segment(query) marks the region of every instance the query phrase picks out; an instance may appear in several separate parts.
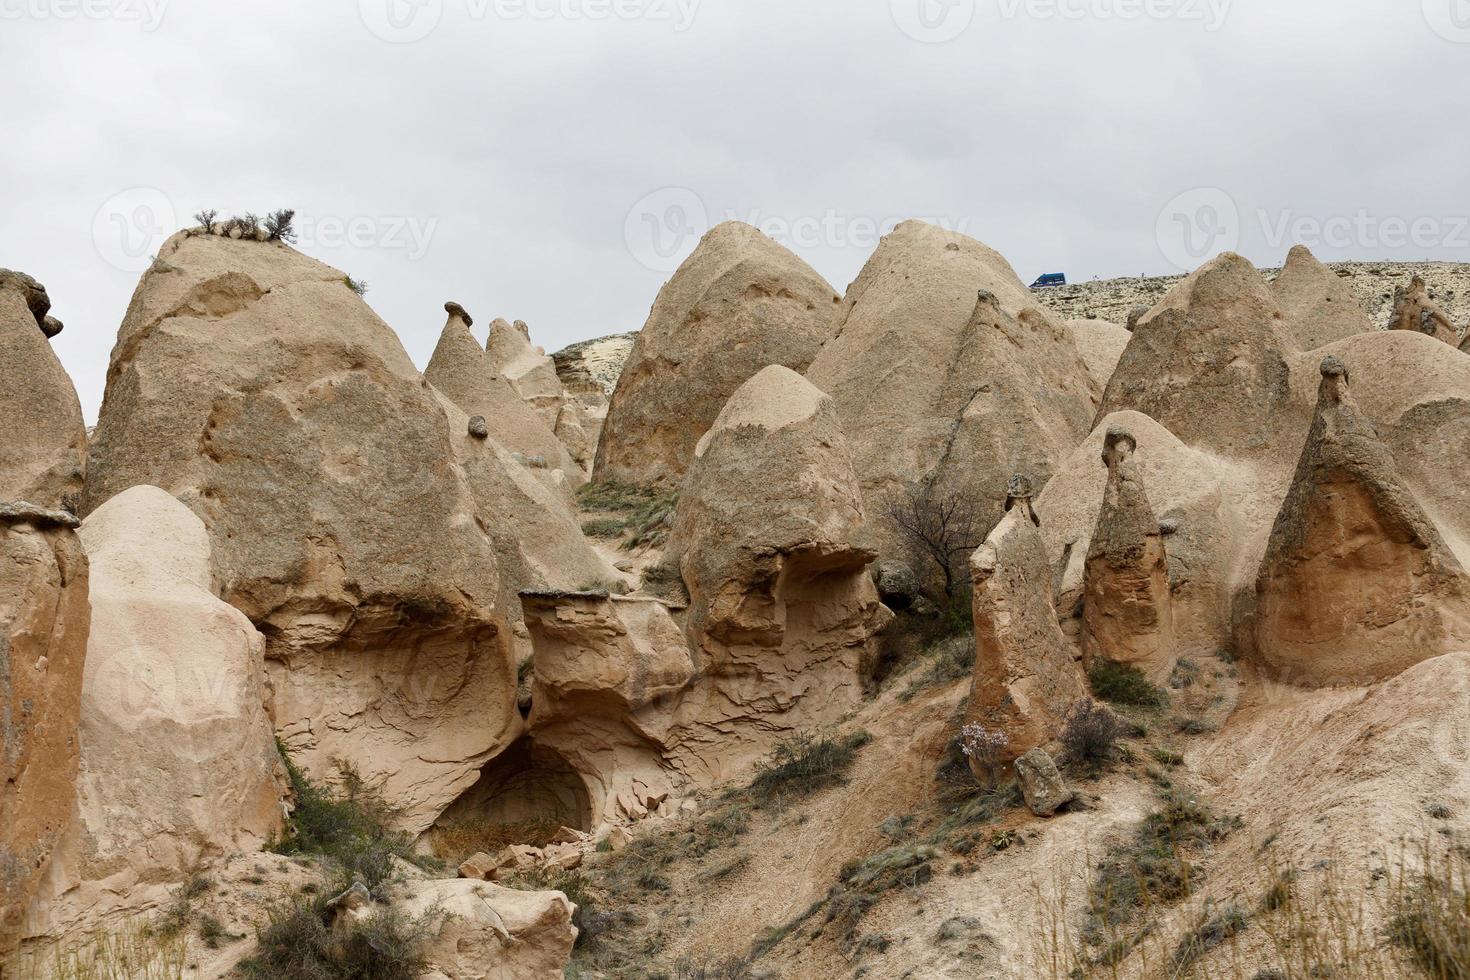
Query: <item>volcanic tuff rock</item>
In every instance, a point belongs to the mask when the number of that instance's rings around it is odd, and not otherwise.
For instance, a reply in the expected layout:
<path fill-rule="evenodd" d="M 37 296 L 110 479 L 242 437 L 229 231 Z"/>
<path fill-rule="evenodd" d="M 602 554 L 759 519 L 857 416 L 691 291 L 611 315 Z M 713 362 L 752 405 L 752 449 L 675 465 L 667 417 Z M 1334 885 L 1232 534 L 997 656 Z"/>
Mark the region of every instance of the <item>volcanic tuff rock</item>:
<path fill-rule="evenodd" d="M 461 306 L 446 303 L 447 320 L 438 344 L 423 375 L 424 379 L 467 415 L 484 417 L 491 435 L 507 449 L 518 454 L 544 482 L 568 495 L 586 481 L 586 475 L 532 405 L 523 400 L 512 384 L 498 373 L 490 356 L 478 343 L 470 331 L 471 322 Z"/>
<path fill-rule="evenodd" d="M 1130 461 L 1133 472 L 1146 486 L 1165 541 L 1175 642 L 1181 654 L 1207 654 L 1228 645 L 1230 634 L 1228 613 L 1238 555 L 1245 547 L 1236 496 L 1252 496 L 1254 481 L 1248 468 L 1186 446 L 1155 421 L 1136 412 L 1122 412 L 1102 418 L 1089 438 L 1063 463 L 1036 502 L 1047 551 L 1054 561 L 1056 602 L 1064 630 L 1082 646 L 1085 576 L 1110 480 L 1109 469 L 1099 464 L 1109 432 L 1122 428 L 1132 435 L 1138 448 Z M 1275 512 L 1263 511 L 1260 520 L 1263 534 Z"/>
<path fill-rule="evenodd" d="M 1082 357 L 1090 377 L 1095 398 L 1100 400 L 1130 338 L 1130 332 L 1124 328 L 1104 320 L 1067 320 L 1067 326 L 1072 335 L 1074 343 Z"/>
<path fill-rule="evenodd" d="M 1179 656 L 1174 637 L 1169 571 L 1160 524 L 1149 501 L 1141 472 L 1131 460 L 1138 443 L 1127 430 L 1116 426 L 1106 433 L 1102 458 L 1108 473 L 1107 486 L 1087 555 L 1084 578 L 1083 649 L 1088 660 L 1095 657 L 1136 667 L 1156 683 L 1166 682 Z"/>
<path fill-rule="evenodd" d="M 80 721 L 81 759 L 72 825 L 47 880 L 41 908 L 33 913 L 32 929 L 51 935 L 113 911 L 166 904 L 173 886 L 201 865 L 237 851 L 257 849 L 280 828 L 284 774 L 265 706 L 264 639 L 243 614 L 211 593 L 210 542 L 203 523 L 189 509 L 156 487 L 141 486 L 122 492 L 92 513 L 79 532 L 90 564 L 91 620 Z"/>
<path fill-rule="evenodd" d="M 685 635 L 666 604 L 656 599 L 585 593 L 565 595 L 526 595 L 522 597 L 536 653 L 529 735 L 538 744 L 555 751 L 581 779 L 589 794 L 587 826 L 650 809 L 648 801 L 670 796 L 680 781 L 664 762 L 677 707 L 695 672 Z"/>
<path fill-rule="evenodd" d="M 1298 245 L 1290 251 L 1285 265 L 1271 286 L 1271 293 L 1288 318 L 1288 329 L 1303 350 L 1312 350 L 1341 339 L 1373 330 L 1374 326 L 1348 283 L 1317 260 L 1308 248 Z"/>
<path fill-rule="evenodd" d="M 865 514 L 851 455 L 831 399 L 793 371 L 773 364 L 750 379 L 732 396 L 700 443 L 679 500 L 667 552 L 678 563 L 691 597 L 687 630 L 706 689 L 696 707 L 684 706 L 676 751 L 692 771 L 707 765 L 716 777 L 759 755 L 781 732 L 812 728 L 838 719 L 860 697 L 873 635 L 891 618 L 865 569 L 876 556 L 862 541 Z"/>
<path fill-rule="evenodd" d="M 0 499 L 28 501 L 39 506 L 76 508 L 80 503 L 87 452 L 87 437 L 77 393 L 41 328 L 51 304 L 43 286 L 25 274 L 0 269 L 0 412 L 6 420 L 6 434 L 0 441 Z"/>
<path fill-rule="evenodd" d="M 453 424 L 392 333 L 344 282 L 342 274 L 283 245 L 182 233 L 168 240 L 137 288 L 113 353 L 87 486 L 88 510 L 140 482 L 158 486 L 193 509 L 209 530 L 220 597 L 245 612 L 266 637 L 276 728 L 292 753 L 319 775 L 330 774 L 329 759 L 346 759 L 402 809 L 404 825 L 420 830 L 475 777 L 481 764 L 515 737 L 515 671 L 496 598 L 499 586 L 493 543 L 483 527 L 500 517 L 482 513 L 456 458 L 455 440 L 468 440 L 466 419 Z"/>
<path fill-rule="evenodd" d="M 1329 355 L 1321 364 L 1322 378 L 1316 415 L 1287 498 L 1276 521 L 1258 580 L 1257 651 L 1276 676 L 1298 684 L 1366 683 L 1386 679 L 1423 660 L 1464 647 L 1470 639 L 1470 578 L 1396 470 L 1394 458 L 1351 397 L 1348 370 L 1338 358 Z"/>
<path fill-rule="evenodd" d="M 733 392 L 767 365 L 780 365 L 802 373 L 835 332 L 840 300 L 830 285 L 796 256 L 749 225 L 729 221 L 712 229 L 660 292 L 614 392 L 598 449 L 594 475 L 595 480 L 677 488 L 693 460 L 696 446 Z"/>
<path fill-rule="evenodd" d="M 1138 324 L 1105 392 L 1099 416 L 1130 409 L 1149 416 L 1190 446 L 1240 456 L 1278 455 L 1294 444 L 1290 428 L 1304 412 L 1291 401 L 1290 357 L 1298 348 L 1286 318 L 1260 276 L 1244 257 L 1226 252 L 1175 286 Z"/>
<path fill-rule="evenodd" d="M 1052 570 L 1030 497 L 1029 480 L 1013 486 L 1007 514 L 971 558 L 976 653 L 966 721 L 1004 732 L 1010 740 L 1001 760 L 1010 761 L 1055 738 L 1069 706 L 1086 695 L 1086 686 L 1074 651 L 1059 626 L 1052 595 Z"/>
<path fill-rule="evenodd" d="M 839 335 L 823 349 L 806 374 L 813 384 L 831 395 L 848 438 L 869 513 L 879 514 L 892 494 L 917 481 L 932 480 L 946 491 L 963 492 L 983 502 L 985 531 L 1001 519 L 1010 475 L 1021 472 L 1043 485 L 1056 465 L 1089 431 L 1094 406 L 1089 374 L 1067 327 L 1043 310 L 1003 257 L 975 240 L 912 220 L 885 237 L 847 293 Z M 878 527 L 885 553 L 902 551 L 902 541 L 886 527 Z"/>
<path fill-rule="evenodd" d="M 1395 293 L 1394 306 L 1389 323 L 1389 329 L 1418 331 L 1457 348 L 1460 341 L 1459 331 L 1445 314 L 1429 296 L 1428 289 L 1423 278 L 1415 276 L 1407 288 L 1400 287 Z"/>
<path fill-rule="evenodd" d="M 20 938 L 22 919 L 48 867 L 65 828 L 74 796 L 79 754 L 78 725 L 89 626 L 88 563 L 70 516 L 23 505 L 0 508 L 0 957 L 10 953 Z"/>
<path fill-rule="evenodd" d="M 576 908 L 561 892 L 514 890 L 483 881 L 455 879 L 412 883 L 402 910 L 411 919 L 422 917 L 430 923 L 426 953 L 429 968 L 423 980 L 482 980 L 487 977 L 520 980 L 561 980 L 579 930 L 570 921 Z"/>
<path fill-rule="evenodd" d="M 510 383 L 520 397 L 536 409 L 542 420 L 554 433 L 581 468 L 590 472 L 596 447 L 594 431 L 589 431 L 589 421 L 581 402 L 570 397 L 564 388 L 553 361 L 541 348 L 532 345 L 528 325 L 519 320 L 512 324 L 498 318 L 491 325 L 487 343 L 487 354 L 491 368 Z"/>

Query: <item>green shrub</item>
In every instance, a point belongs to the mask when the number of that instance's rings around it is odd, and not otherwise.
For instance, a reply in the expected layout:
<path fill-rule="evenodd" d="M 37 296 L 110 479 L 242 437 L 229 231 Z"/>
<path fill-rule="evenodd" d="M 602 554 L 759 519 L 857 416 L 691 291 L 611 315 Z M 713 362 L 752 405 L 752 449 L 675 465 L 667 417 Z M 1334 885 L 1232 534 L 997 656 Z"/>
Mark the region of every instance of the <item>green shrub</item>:
<path fill-rule="evenodd" d="M 831 786 L 842 784 L 860 749 L 872 739 L 867 732 L 860 732 L 844 739 L 816 738 L 805 732 L 779 742 L 770 756 L 756 765 L 756 775 L 750 790 L 761 801 L 768 802 L 778 798 L 801 798 Z"/>
<path fill-rule="evenodd" d="M 1238 905 L 1230 904 L 1218 913 L 1211 915 L 1207 914 L 1177 945 L 1173 954 L 1174 968 L 1181 973 L 1186 972 L 1202 957 L 1245 929 L 1248 924 L 1248 916 Z"/>
<path fill-rule="evenodd" d="M 626 521 L 609 518 L 598 518 L 582 523 L 582 530 L 585 535 L 592 538 L 607 539 L 614 539 L 620 537 L 626 530 L 628 526 Z"/>
<path fill-rule="evenodd" d="M 337 763 L 342 776 L 342 794 L 335 794 L 303 774 L 282 750 L 296 805 L 285 836 L 270 845 L 276 853 L 318 856 L 337 872 L 337 881 L 344 888 L 359 879 L 374 893 L 392 876 L 394 858 L 417 863 L 412 835 L 392 829 L 393 812 L 374 791 L 367 787 L 354 768 L 343 762 Z"/>
<path fill-rule="evenodd" d="M 1088 678 L 1094 694 L 1100 699 L 1113 704 L 1156 710 L 1166 707 L 1169 702 L 1167 693 L 1152 683 L 1136 668 L 1129 665 L 1117 664 L 1099 657 L 1094 659 L 1088 673 Z"/>
<path fill-rule="evenodd" d="M 288 905 L 271 911 L 267 925 L 258 933 L 258 951 L 239 966 L 244 976 L 272 980 L 416 980 L 426 969 L 424 946 L 428 920 L 413 921 L 394 909 L 382 909 L 364 920 L 334 932 L 330 927 L 326 898 L 297 898 Z"/>

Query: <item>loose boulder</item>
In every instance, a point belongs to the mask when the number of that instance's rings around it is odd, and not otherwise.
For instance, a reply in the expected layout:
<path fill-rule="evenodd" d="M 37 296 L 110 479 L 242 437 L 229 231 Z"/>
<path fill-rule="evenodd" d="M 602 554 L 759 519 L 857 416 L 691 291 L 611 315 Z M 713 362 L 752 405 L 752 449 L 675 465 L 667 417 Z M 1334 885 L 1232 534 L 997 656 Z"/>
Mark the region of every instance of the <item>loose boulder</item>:
<path fill-rule="evenodd" d="M 512 890 L 489 882 L 464 878 L 410 883 L 408 896 L 401 905 L 409 918 L 426 917 L 430 924 L 426 953 L 429 968 L 424 977 L 445 980 L 480 980 L 503 977 L 518 980 L 562 980 L 579 930 L 571 923 L 576 907 L 560 892 L 536 892 Z"/>
<path fill-rule="evenodd" d="M 780 365 L 802 373 L 836 330 L 840 298 L 818 274 L 788 250 L 748 225 L 730 221 L 712 229 L 660 292 L 614 391 L 597 453 L 594 479 L 676 489 L 694 460 L 696 445 L 737 389 L 766 365 Z"/>
<path fill-rule="evenodd" d="M 718 777 L 761 754 L 780 734 L 835 722 L 860 698 L 876 632 L 891 619 L 865 569 L 876 554 L 862 542 L 865 514 L 852 459 L 832 400 L 789 368 L 773 365 L 757 373 L 733 395 L 700 443 L 678 504 L 667 552 L 678 564 L 690 594 L 687 631 L 702 680 L 699 698 L 683 705 L 674 752 L 685 756 L 684 769 Z"/>
<path fill-rule="evenodd" d="M 1374 330 L 1373 323 L 1346 282 L 1315 258 L 1307 247 L 1299 245 L 1291 249 L 1284 267 L 1271 286 L 1273 297 L 1286 316 L 1288 330 L 1302 350 L 1314 350 L 1336 341 Z"/>
<path fill-rule="evenodd" d="M 1158 684 L 1168 679 L 1179 656 L 1175 643 L 1169 569 L 1160 523 L 1149 501 L 1141 473 L 1132 460 L 1138 442 L 1124 427 L 1113 427 L 1106 435 L 1102 458 L 1108 473 L 1106 490 L 1089 547 L 1084 580 L 1084 656 L 1136 667 Z"/>
<path fill-rule="evenodd" d="M 33 926 L 53 935 L 74 927 L 77 919 L 164 903 L 171 888 L 192 871 L 237 851 L 256 849 L 280 829 L 285 778 L 265 704 L 264 639 L 242 612 L 219 600 L 211 590 L 210 539 L 201 519 L 159 488 L 140 486 L 121 493 L 90 514 L 79 532 L 90 563 L 91 622 L 80 723 L 81 754 L 74 819 L 62 855 L 47 883 L 48 894 Z"/>
<path fill-rule="evenodd" d="M 138 286 L 114 348 L 86 491 L 89 512 L 132 485 L 156 485 L 191 508 L 208 528 L 220 597 L 245 613 L 264 635 L 276 731 L 298 761 L 322 778 L 335 775 L 333 760 L 345 760 L 399 809 L 405 827 L 420 831 L 472 781 L 485 761 L 515 738 L 520 723 L 494 547 L 471 487 L 459 464 L 455 440 L 469 440 L 465 418 L 453 423 L 390 329 L 364 304 L 338 271 L 278 243 L 184 232 L 169 238 Z"/>
<path fill-rule="evenodd" d="M 1025 803 L 1033 814 L 1040 817 L 1051 817 L 1064 805 L 1072 801 L 1076 795 L 1067 785 L 1052 757 L 1042 749 L 1034 748 L 1016 760 L 1014 766 Z"/>
<path fill-rule="evenodd" d="M 1040 306 L 1003 257 L 976 240 L 911 220 L 886 236 L 846 294 L 839 335 L 823 349 L 807 373 L 812 384 L 831 395 L 854 454 L 856 468 L 884 557 L 905 557 L 907 543 L 882 516 L 894 495 L 915 484 L 928 484 L 942 493 L 957 493 L 978 502 L 981 536 L 1001 520 L 1009 478 L 1020 471 L 1043 485 L 1058 464 L 1089 431 L 1095 405 L 1090 376 L 1068 328 Z"/>
<path fill-rule="evenodd" d="M 1257 581 L 1256 649 L 1263 662 L 1279 679 L 1307 686 L 1371 683 L 1392 677 L 1418 662 L 1465 647 L 1470 638 L 1470 578 L 1408 486 L 1399 477 L 1394 459 L 1350 394 L 1349 373 L 1341 360 L 1330 355 L 1323 360 L 1316 415 L 1285 502 L 1277 518 Z"/>
<path fill-rule="evenodd" d="M 89 626 L 89 563 L 74 529 L 78 521 L 68 513 L 14 503 L 0 505 L 0 914 L 0 958 L 9 954 L 21 939 L 24 917 L 51 863 L 72 811 L 79 756 L 78 726 Z"/>
<path fill-rule="evenodd" d="M 1086 695 L 1086 685 L 1074 650 L 1060 628 L 1052 596 L 1052 571 L 1031 499 L 1030 481 L 1020 476 L 1011 482 L 1007 513 L 970 560 L 975 634 L 975 657 L 967 721 L 1005 734 L 1009 740 L 1001 761 L 1011 761 L 1054 739 L 1071 704 Z"/>
<path fill-rule="evenodd" d="M 74 387 L 48 341 L 49 300 L 44 287 L 25 274 L 0 269 L 0 413 L 5 417 L 7 430 L 0 442 L 0 500 L 24 500 L 43 508 L 76 510 L 80 506 L 87 451 L 87 438 L 80 404 Z"/>

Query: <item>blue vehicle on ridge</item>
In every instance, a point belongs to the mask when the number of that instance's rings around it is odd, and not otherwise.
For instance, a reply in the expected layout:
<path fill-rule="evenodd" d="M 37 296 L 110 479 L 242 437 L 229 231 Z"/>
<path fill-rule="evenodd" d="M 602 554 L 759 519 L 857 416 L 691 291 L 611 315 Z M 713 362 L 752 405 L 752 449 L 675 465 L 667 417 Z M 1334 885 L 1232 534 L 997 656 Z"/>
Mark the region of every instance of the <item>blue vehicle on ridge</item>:
<path fill-rule="evenodd" d="M 1047 273 L 1040 276 L 1031 286 L 1032 289 L 1061 286 L 1067 285 L 1067 280 L 1064 273 Z"/>

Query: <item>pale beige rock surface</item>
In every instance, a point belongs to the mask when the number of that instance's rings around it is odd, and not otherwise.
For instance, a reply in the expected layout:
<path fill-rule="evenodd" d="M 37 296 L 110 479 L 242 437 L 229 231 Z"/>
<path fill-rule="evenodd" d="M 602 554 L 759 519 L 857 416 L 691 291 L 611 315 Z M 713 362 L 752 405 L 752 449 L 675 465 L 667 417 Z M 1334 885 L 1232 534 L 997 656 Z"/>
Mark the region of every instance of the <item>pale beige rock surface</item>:
<path fill-rule="evenodd" d="M 265 705 L 264 639 L 244 615 L 211 593 L 210 542 L 203 523 L 188 508 L 156 487 L 139 486 L 118 494 L 91 514 L 79 532 L 90 563 L 92 615 L 80 720 L 81 755 L 73 823 L 49 875 L 41 908 L 34 909 L 30 929 L 55 936 L 108 914 L 165 904 L 171 890 L 192 871 L 236 851 L 257 849 L 280 828 L 285 779 Z"/>
<path fill-rule="evenodd" d="M 429 915 L 434 923 L 426 949 L 430 972 L 425 976 L 459 980 L 561 980 L 579 930 L 570 921 L 576 907 L 560 892 L 533 892 L 508 889 L 489 882 L 465 879 L 413 882 L 401 907 L 410 917 Z"/>
<path fill-rule="evenodd" d="M 1129 330 L 1104 320 L 1083 319 L 1067 321 L 1067 327 L 1072 336 L 1074 344 L 1082 357 L 1092 383 L 1092 390 L 1096 399 L 1100 399 L 1131 336 Z"/>
<path fill-rule="evenodd" d="M 484 417 L 490 434 L 550 485 L 569 493 L 586 481 L 586 475 L 534 407 L 523 399 L 509 381 L 498 373 L 490 356 L 478 343 L 470 330 L 472 324 L 462 307 L 452 303 L 445 306 L 448 316 L 439 341 L 424 372 L 423 378 L 467 415 Z"/>
<path fill-rule="evenodd" d="M 1431 299 L 1425 280 L 1416 275 L 1407 287 L 1401 287 L 1395 292 L 1394 303 L 1388 326 L 1389 330 L 1410 330 L 1422 333 L 1455 347 L 1459 347 L 1460 339 L 1459 330 L 1439 306 Z"/>
<path fill-rule="evenodd" d="M 694 459 L 695 445 L 714 422 L 728 398 L 755 373 L 774 363 L 802 373 L 836 331 L 840 300 L 831 286 L 796 256 L 749 225 L 729 221 L 712 229 L 660 292 L 614 392 L 598 449 L 594 475 L 595 480 L 677 488 Z"/>
<path fill-rule="evenodd" d="M 852 450 L 869 515 L 881 514 L 887 500 L 906 486 L 928 479 L 944 490 L 964 492 L 981 503 L 984 531 L 1000 520 L 1010 476 L 1024 472 L 1040 486 L 1089 430 L 1095 406 L 1087 370 L 1067 327 L 1044 310 L 1001 255 L 972 239 L 912 220 L 886 236 L 846 294 L 838 337 L 825 346 L 806 374 L 813 384 L 832 396 Z M 875 522 L 885 553 L 903 551 L 903 543 L 879 520 Z"/>
<path fill-rule="evenodd" d="M 487 343 L 487 354 L 492 368 L 509 382 L 520 397 L 533 407 L 582 469 L 590 473 L 596 449 L 596 434 L 600 429 L 600 418 L 595 421 L 589 418 L 582 402 L 570 396 L 563 385 L 553 360 L 539 347 L 533 346 L 528 325 L 518 320 L 512 324 L 498 318 L 491 325 Z"/>
<path fill-rule="evenodd" d="M 289 750 L 318 776 L 332 775 L 331 759 L 345 759 L 401 809 L 406 827 L 422 829 L 475 778 L 481 764 L 515 738 L 514 667 L 504 624 L 493 543 L 456 455 L 450 420 L 392 332 L 330 268 L 283 245 L 182 233 L 168 240 L 137 288 L 114 350 L 87 483 L 88 510 L 140 482 L 159 486 L 195 510 L 210 531 L 215 580 L 223 599 L 243 611 L 266 637 L 274 721 Z"/>
<path fill-rule="evenodd" d="M 1288 319 L 1288 330 L 1303 350 L 1313 350 L 1339 340 L 1375 329 L 1348 282 L 1317 260 L 1305 246 L 1298 245 L 1290 251 L 1285 265 L 1271 285 L 1271 292 Z"/>
<path fill-rule="evenodd" d="M 74 795 L 79 755 L 78 726 L 89 625 L 88 563 L 70 516 L 12 504 L 0 510 L 0 916 L 0 958 L 10 953 L 21 938 L 23 919 L 64 832 Z"/>
<path fill-rule="evenodd" d="M 1106 432 L 1102 460 L 1108 472 L 1107 485 L 1087 555 L 1084 577 L 1083 651 L 1088 662 L 1095 658 L 1135 667 L 1156 684 L 1166 683 L 1180 655 L 1175 641 L 1169 567 L 1159 521 L 1150 502 L 1142 473 L 1133 460 L 1138 442 L 1128 430 L 1115 424 Z"/>
<path fill-rule="evenodd" d="M 970 560 L 976 651 L 966 720 L 1006 734 L 1010 742 L 1000 758 L 1007 763 L 1055 739 L 1068 709 L 1086 694 L 1086 685 L 1074 646 L 1070 644 L 1059 626 L 1052 595 L 1052 568 L 1027 490 L 1011 500 L 1011 508 Z"/>
<path fill-rule="evenodd" d="M 1256 651 L 1275 676 L 1293 684 L 1316 685 L 1366 683 L 1386 679 L 1425 659 L 1464 648 L 1470 641 L 1470 578 L 1406 484 L 1399 478 L 1394 458 L 1355 403 L 1347 367 L 1330 355 L 1321 364 L 1322 379 L 1316 414 L 1291 487 L 1275 525 L 1257 583 Z"/>
<path fill-rule="evenodd" d="M 678 563 L 691 597 L 687 629 L 703 684 L 697 704 L 683 706 L 672 749 L 686 771 L 710 778 L 730 772 L 762 753 L 781 732 L 815 728 L 838 718 L 860 697 L 873 636 L 890 618 L 865 570 L 875 555 L 862 541 L 865 514 L 852 459 L 832 400 L 791 369 L 772 365 L 745 383 L 730 399 L 700 445 L 677 506 L 667 554 Z"/>
<path fill-rule="evenodd" d="M 43 287 L 28 276 L 0 269 L 0 412 L 6 420 L 6 435 L 0 442 L 0 500 L 24 500 L 45 508 L 79 507 L 87 452 L 86 432 L 77 393 L 40 325 L 50 304 Z"/>

